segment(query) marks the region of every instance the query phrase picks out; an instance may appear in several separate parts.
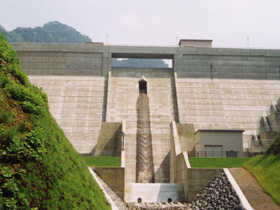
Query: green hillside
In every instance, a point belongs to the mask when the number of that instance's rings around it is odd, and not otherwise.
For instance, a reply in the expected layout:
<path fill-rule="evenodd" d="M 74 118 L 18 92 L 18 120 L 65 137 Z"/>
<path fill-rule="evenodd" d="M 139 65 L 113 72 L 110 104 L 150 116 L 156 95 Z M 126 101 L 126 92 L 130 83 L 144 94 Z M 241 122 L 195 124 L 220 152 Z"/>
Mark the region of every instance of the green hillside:
<path fill-rule="evenodd" d="M 250 159 L 249 161 L 245 163 L 245 166 L 256 178 L 265 191 L 270 195 L 271 195 L 278 205 L 280 205 L 280 134 L 278 134 L 278 135 L 274 140 L 272 144 L 268 149 L 265 154 L 266 155 L 261 155 Z"/>
<path fill-rule="evenodd" d="M 0 32 L 2 32 L 6 37 L 9 42 L 23 42 L 50 43 L 80 43 L 91 42 L 91 39 L 87 36 L 83 35 L 75 29 L 69 26 L 56 21 L 52 22 L 50 22 L 43 25 L 43 27 L 28 28 L 24 27 L 19 27 L 11 31 L 6 31 L 3 26 L 0 26 Z"/>
<path fill-rule="evenodd" d="M 0 209 L 91 209 L 110 209 L 109 205 L 95 181 L 92 178 L 84 162 L 71 145 L 48 111 L 47 100 L 47 96 L 38 88 L 30 84 L 26 75 L 21 69 L 15 53 L 8 44 L 3 35 L 0 35 Z"/>
<path fill-rule="evenodd" d="M 273 141 L 269 148 L 267 149 L 266 154 L 275 155 L 280 155 L 280 135 L 279 133 Z"/>

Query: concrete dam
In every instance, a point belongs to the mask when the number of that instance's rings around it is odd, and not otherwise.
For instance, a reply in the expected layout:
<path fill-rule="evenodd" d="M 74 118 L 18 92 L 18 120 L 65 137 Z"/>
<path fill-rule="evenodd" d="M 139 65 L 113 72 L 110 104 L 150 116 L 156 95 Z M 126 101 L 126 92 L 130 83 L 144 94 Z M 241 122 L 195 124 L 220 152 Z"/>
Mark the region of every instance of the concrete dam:
<path fill-rule="evenodd" d="M 176 186 L 179 192 L 188 190 L 188 196 L 193 196 L 190 185 L 188 180 L 180 175 L 184 168 L 180 168 L 185 160 L 184 154 L 191 152 L 198 154 L 217 154 L 224 156 L 235 154 L 242 157 L 244 152 L 257 152 L 264 151 L 271 141 L 271 137 L 266 139 L 263 131 L 265 126 L 270 131 L 280 131 L 279 120 L 267 116 L 279 114 L 280 78 L 280 50 L 235 49 L 203 47 L 145 47 L 72 44 L 12 44 L 13 49 L 17 52 L 22 68 L 28 75 L 31 82 L 40 87 L 47 93 L 49 102 L 50 111 L 76 150 L 82 154 L 118 156 L 122 156 L 124 188 L 117 186 L 112 186 L 125 201 L 134 201 L 133 189 L 135 184 L 144 182 L 184 184 L 184 187 Z M 112 66 L 112 58 L 129 58 L 168 59 L 172 61 L 172 68 L 138 68 L 116 67 Z M 215 133 L 215 139 L 203 140 L 204 132 L 210 132 L 209 136 Z M 218 172 L 211 171 L 209 177 L 202 182 L 209 182 Z M 141 171 L 145 171 L 147 177 L 142 178 Z M 146 161 L 151 165 L 140 165 Z M 189 174 L 197 172 L 189 170 Z"/>

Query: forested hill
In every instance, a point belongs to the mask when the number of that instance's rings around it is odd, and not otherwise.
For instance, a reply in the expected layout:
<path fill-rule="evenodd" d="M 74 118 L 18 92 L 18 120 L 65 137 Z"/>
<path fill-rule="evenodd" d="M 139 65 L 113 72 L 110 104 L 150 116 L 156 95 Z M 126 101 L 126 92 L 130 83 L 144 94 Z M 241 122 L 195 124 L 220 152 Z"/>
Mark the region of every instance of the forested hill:
<path fill-rule="evenodd" d="M 0 34 L 1 32 L 5 35 L 9 42 L 26 42 L 47 43 L 78 43 L 91 42 L 91 40 L 88 36 L 84 35 L 83 35 L 75 29 L 71 27 L 56 21 L 52 22 L 50 22 L 45 24 L 41 27 L 29 28 L 19 27 L 11 31 L 6 31 L 3 26 L 0 26 Z"/>

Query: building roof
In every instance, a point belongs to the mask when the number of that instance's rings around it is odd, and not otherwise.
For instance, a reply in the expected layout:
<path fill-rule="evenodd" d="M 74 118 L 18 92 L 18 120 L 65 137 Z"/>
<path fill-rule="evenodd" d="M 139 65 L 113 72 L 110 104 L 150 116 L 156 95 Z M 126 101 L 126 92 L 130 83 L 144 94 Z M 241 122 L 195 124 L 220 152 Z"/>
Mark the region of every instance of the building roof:
<path fill-rule="evenodd" d="M 211 42 L 212 44 L 213 40 L 208 39 L 210 40 L 204 39 L 180 39 L 179 44 L 180 46 L 181 44 L 181 42 L 189 41 L 192 42 Z"/>

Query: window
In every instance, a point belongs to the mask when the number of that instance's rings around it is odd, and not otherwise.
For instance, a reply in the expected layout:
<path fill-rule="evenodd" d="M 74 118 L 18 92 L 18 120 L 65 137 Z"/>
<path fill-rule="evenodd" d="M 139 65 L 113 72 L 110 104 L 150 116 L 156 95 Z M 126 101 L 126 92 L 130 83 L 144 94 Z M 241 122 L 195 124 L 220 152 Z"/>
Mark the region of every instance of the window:
<path fill-rule="evenodd" d="M 140 81 L 139 82 L 139 93 L 143 93 L 147 94 L 147 82 L 143 80 L 142 80 Z"/>

